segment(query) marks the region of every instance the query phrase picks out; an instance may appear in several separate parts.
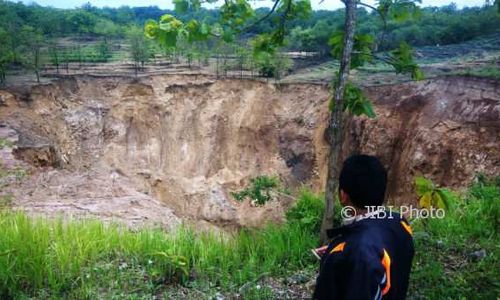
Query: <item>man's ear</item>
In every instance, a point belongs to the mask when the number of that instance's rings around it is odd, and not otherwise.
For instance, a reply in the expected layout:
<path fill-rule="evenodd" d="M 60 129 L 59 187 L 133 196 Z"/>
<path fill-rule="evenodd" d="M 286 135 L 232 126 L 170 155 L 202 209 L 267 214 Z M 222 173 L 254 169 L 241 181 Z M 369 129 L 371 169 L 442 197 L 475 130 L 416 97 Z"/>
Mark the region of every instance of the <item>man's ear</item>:
<path fill-rule="evenodd" d="M 348 194 L 341 189 L 340 188 L 339 195 L 339 199 L 340 203 L 342 206 L 346 206 L 350 204 L 350 199 Z"/>

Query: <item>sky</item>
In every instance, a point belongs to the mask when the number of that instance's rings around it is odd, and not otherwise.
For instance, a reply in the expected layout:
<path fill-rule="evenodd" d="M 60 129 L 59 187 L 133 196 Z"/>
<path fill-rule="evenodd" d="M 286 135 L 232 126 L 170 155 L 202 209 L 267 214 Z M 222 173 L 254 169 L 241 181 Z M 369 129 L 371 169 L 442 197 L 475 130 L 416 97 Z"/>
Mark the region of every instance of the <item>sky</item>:
<path fill-rule="evenodd" d="M 99 7 L 107 6 L 112 7 L 118 7 L 123 5 L 132 6 L 158 6 L 161 8 L 173 8 L 172 0 L 91 0 L 35 0 L 37 1 L 29 0 L 22 0 L 23 3 L 29 4 L 35 2 L 40 5 L 45 6 L 50 6 L 58 8 L 72 8 L 80 6 L 85 3 L 89 2 L 93 5 Z M 484 4 L 486 0 L 423 0 L 421 6 L 440 6 L 449 4 L 453 2 L 460 8 L 467 6 L 480 6 Z M 344 6 L 340 0 L 310 0 L 314 9 L 335 9 Z M 254 7 L 271 6 L 269 5 L 273 2 L 269 0 L 258 0 L 254 2 Z M 370 4 L 374 4 L 375 0 L 367 0 L 363 2 Z"/>

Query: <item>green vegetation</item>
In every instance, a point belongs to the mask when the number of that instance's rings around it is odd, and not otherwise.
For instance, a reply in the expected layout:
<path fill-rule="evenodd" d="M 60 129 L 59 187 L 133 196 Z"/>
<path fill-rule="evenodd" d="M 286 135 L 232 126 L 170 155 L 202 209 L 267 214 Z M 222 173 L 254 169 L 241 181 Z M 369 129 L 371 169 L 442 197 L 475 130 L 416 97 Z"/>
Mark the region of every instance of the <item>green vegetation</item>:
<path fill-rule="evenodd" d="M 127 32 L 127 39 L 129 43 L 130 47 L 130 54 L 131 58 L 134 63 L 134 67 L 136 76 L 137 76 L 138 71 L 144 68 L 145 63 L 149 61 L 153 55 L 151 42 L 145 37 L 143 32 L 141 28 L 135 27 L 131 27 Z"/>
<path fill-rule="evenodd" d="M 304 228 L 311 230 L 311 235 L 320 231 L 320 230 L 324 209 L 324 195 L 317 195 L 311 192 L 310 190 L 303 188 L 294 206 L 289 209 L 286 213 L 286 217 L 287 221 L 291 223 L 295 223 Z"/>
<path fill-rule="evenodd" d="M 500 293 L 500 286 L 498 280 L 500 273 L 500 249 L 498 245 L 500 218 L 500 178 L 489 180 L 479 177 L 477 181 L 464 196 L 456 195 L 450 199 L 451 205 L 444 219 L 429 219 L 424 222 L 414 222 L 414 232 L 416 247 L 416 256 L 414 261 L 409 294 L 411 299 L 496 299 Z"/>
<path fill-rule="evenodd" d="M 418 176 L 415 180 L 416 191 L 419 198 L 419 203 L 420 207 L 424 208 L 428 208 L 432 207 L 437 208 L 449 208 L 449 193 L 446 189 L 438 187 L 429 179 L 422 176 Z"/>
<path fill-rule="evenodd" d="M 276 297 L 268 287 L 252 288 L 261 277 L 284 278 L 301 271 L 313 278 L 317 263 L 308 250 L 318 245 L 317 233 L 321 222 L 324 202 L 322 197 L 303 189 L 295 205 L 287 212 L 287 223 L 280 225 L 269 225 L 262 229 L 244 229 L 232 234 L 196 233 L 185 226 L 169 234 L 158 229 L 145 229 L 133 232 L 116 225 L 105 225 L 98 221 L 33 219 L 21 213 L 5 211 L 0 215 L 0 294 L 1 298 L 80 299 L 108 298 L 147 299 L 156 294 L 181 300 L 184 296 L 175 293 L 180 289 L 191 291 L 195 298 L 210 298 L 219 292 L 228 295 L 240 294 L 242 286 L 251 284 L 241 295 L 244 299 L 266 299 Z M 500 270 L 498 242 L 498 229 L 500 218 L 500 179 L 490 180 L 480 177 L 465 195 L 453 194 L 445 219 L 428 219 L 425 226 L 419 219 L 413 222 L 416 252 L 409 294 L 409 299 L 494 299 L 500 290 L 497 280 Z"/>
<path fill-rule="evenodd" d="M 226 291 L 238 292 L 240 286 L 263 275 L 278 276 L 293 270 L 300 269 L 313 262 L 308 250 L 312 246 L 317 244 L 316 236 L 294 224 L 287 224 L 279 227 L 270 225 L 260 230 L 242 230 L 232 236 L 212 233 L 196 234 L 188 228 L 180 228 L 174 233 L 166 233 L 159 230 L 145 230 L 138 232 L 131 232 L 116 226 L 106 226 L 97 221 L 51 221 L 43 219 L 32 220 L 23 214 L 6 212 L 1 215 L 0 238 L 0 294 L 2 298 L 21 297 L 87 299 L 121 297 L 136 298 L 159 294 L 175 284 L 206 290 L 214 287 Z"/>
<path fill-rule="evenodd" d="M 486 67 L 469 69 L 465 71 L 458 72 L 457 74 L 460 75 L 470 76 L 479 77 L 490 78 L 500 80 L 500 68 L 496 66 L 488 66 Z"/>
<path fill-rule="evenodd" d="M 15 297 L 88 299 L 95 298 L 148 298 L 152 295 L 174 295 L 179 286 L 192 291 L 200 290 L 207 298 L 219 291 L 226 293 L 238 293 L 240 287 L 264 276 L 282 278 L 304 270 L 312 277 L 317 266 L 308 249 L 316 246 L 324 205 L 324 198 L 303 188 L 294 206 L 286 214 L 287 223 L 282 225 L 270 225 L 260 230 L 246 229 L 234 234 L 198 234 L 185 227 L 174 233 L 166 233 L 158 229 L 145 229 L 134 233 L 120 226 L 104 225 L 100 221 L 76 220 L 65 222 L 61 220 L 32 219 L 23 214 L 5 211 L 0 216 L 0 296 L 4 298 Z M 500 177 L 493 181 L 480 176 L 466 194 L 450 193 L 450 206 L 444 219 L 417 220 L 413 222 L 416 250 L 409 299 L 494 299 L 500 289 L 496 280 L 500 274 L 500 252 L 497 244 L 500 219 Z M 265 299 L 274 297 L 271 290 L 263 289 L 248 289 L 243 296 L 247 299 Z M 0 208 L 8 207 L 13 199 L 11 194 L 0 196 Z"/>
<path fill-rule="evenodd" d="M 10 141 L 6 139 L 0 138 L 0 150 L 5 148 L 8 147 L 12 147 L 14 144 Z"/>
<path fill-rule="evenodd" d="M 274 176 L 268 176 L 264 175 L 250 179 L 250 186 L 238 192 L 233 192 L 232 195 L 237 201 L 243 201 L 248 198 L 252 201 L 257 205 L 263 205 L 272 199 L 271 194 L 272 189 L 279 187 L 279 179 Z"/>

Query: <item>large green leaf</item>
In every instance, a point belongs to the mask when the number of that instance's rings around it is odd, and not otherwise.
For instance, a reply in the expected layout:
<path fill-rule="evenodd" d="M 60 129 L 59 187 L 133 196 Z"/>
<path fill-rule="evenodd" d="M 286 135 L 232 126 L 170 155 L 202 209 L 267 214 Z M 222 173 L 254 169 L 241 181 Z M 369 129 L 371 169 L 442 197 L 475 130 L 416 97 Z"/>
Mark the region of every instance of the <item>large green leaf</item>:
<path fill-rule="evenodd" d="M 420 197 L 419 202 L 420 207 L 425 208 L 430 208 L 432 205 L 432 191 L 429 191 L 425 193 Z"/>
<path fill-rule="evenodd" d="M 208 25 L 204 23 L 200 24 L 199 22 L 195 20 L 191 20 L 186 24 L 184 29 L 185 29 L 188 39 L 189 42 L 198 41 L 202 41 L 207 39 L 210 32 L 209 27 Z"/>
<path fill-rule="evenodd" d="M 450 207 L 450 198 L 451 200 L 450 194 L 448 190 L 442 188 L 438 188 L 436 191 L 436 193 L 440 195 L 442 206 L 439 208 L 449 209 Z"/>
<path fill-rule="evenodd" d="M 433 191 L 434 189 L 434 185 L 431 180 L 428 179 L 422 176 L 417 176 L 415 179 L 415 184 L 417 195 L 421 197 L 425 194 Z"/>
<path fill-rule="evenodd" d="M 343 110 L 348 111 L 356 116 L 365 115 L 373 119 L 376 115 L 373 109 L 371 101 L 365 96 L 361 89 L 349 82 L 348 82 L 345 87 L 344 97 L 343 102 Z"/>

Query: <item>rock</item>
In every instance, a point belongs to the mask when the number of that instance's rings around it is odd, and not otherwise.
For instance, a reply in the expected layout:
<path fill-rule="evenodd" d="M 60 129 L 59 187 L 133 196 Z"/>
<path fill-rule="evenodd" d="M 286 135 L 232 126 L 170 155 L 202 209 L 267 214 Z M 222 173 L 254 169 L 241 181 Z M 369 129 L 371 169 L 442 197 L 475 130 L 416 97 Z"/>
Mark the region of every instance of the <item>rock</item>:
<path fill-rule="evenodd" d="M 471 253 L 470 253 L 469 257 L 472 259 L 477 261 L 478 260 L 484 259 L 487 255 L 487 254 L 486 250 L 482 249 L 481 250 L 475 251 Z"/>
<path fill-rule="evenodd" d="M 239 289 L 239 293 L 241 294 L 244 294 L 251 286 L 252 283 L 250 282 L 245 283 L 243 286 L 242 285 Z"/>
<path fill-rule="evenodd" d="M 225 300 L 226 298 L 219 292 L 217 292 L 212 299 L 215 300 Z"/>
<path fill-rule="evenodd" d="M 311 292 L 314 291 L 316 284 L 316 279 L 311 279 L 310 281 L 306 283 L 306 286 L 307 290 Z"/>
<path fill-rule="evenodd" d="M 302 284 L 307 282 L 311 279 L 309 277 L 301 273 L 298 273 L 291 276 L 288 281 L 295 284 Z"/>

